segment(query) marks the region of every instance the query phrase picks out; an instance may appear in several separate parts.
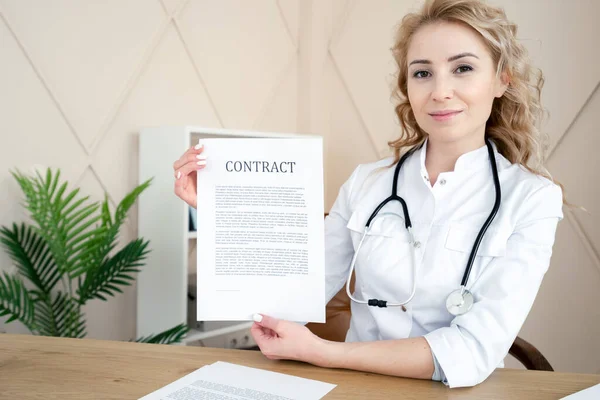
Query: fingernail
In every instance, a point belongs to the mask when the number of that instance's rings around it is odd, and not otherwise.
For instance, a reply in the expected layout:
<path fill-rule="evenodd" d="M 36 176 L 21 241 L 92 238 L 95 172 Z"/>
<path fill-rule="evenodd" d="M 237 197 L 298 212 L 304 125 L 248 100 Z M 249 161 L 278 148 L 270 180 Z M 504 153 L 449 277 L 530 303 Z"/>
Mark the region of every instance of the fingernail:
<path fill-rule="evenodd" d="M 198 161 L 197 164 L 201 166 L 204 165 L 206 165 L 206 161 Z"/>
<path fill-rule="evenodd" d="M 263 318 L 262 315 L 258 314 L 254 314 L 253 318 L 254 320 L 255 321 L 260 323 L 261 322 Z"/>
<path fill-rule="evenodd" d="M 204 155 L 199 154 L 195 156 L 197 157 L 195 158 L 198 158 L 200 160 L 206 160 L 206 156 Z"/>
<path fill-rule="evenodd" d="M 181 171 L 178 171 L 177 174 L 177 179 L 180 179 L 181 175 Z"/>
<path fill-rule="evenodd" d="M 193 147 L 196 149 L 197 149 L 197 150 L 202 148 L 203 146 L 203 145 L 199 140 L 199 143 Z"/>

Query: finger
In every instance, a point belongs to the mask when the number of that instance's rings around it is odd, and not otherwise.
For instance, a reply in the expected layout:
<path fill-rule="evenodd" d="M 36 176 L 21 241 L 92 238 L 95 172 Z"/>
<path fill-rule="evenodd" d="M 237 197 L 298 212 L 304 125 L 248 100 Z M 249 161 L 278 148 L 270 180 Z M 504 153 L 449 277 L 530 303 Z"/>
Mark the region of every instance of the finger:
<path fill-rule="evenodd" d="M 187 188 L 190 182 L 192 182 L 197 179 L 197 175 L 196 171 L 189 171 L 182 168 L 176 172 L 175 181 L 175 190 L 179 189 L 183 191 L 187 191 Z M 194 193 L 194 190 L 190 190 L 190 192 Z"/>
<path fill-rule="evenodd" d="M 262 336 L 263 332 L 263 328 L 259 325 L 256 323 L 255 323 L 251 326 L 250 331 L 254 338 L 254 336 Z"/>
<path fill-rule="evenodd" d="M 250 331 L 255 341 L 259 347 L 263 344 L 270 339 L 272 339 L 272 337 L 271 333 L 267 331 L 267 328 L 265 328 L 256 323 L 251 327 Z"/>
<path fill-rule="evenodd" d="M 197 149 L 192 148 L 184 153 L 179 159 L 175 161 L 173 165 L 173 169 L 175 170 L 181 167 L 181 166 L 195 158 L 205 157 L 201 154 L 203 150 L 204 149 L 195 150 Z"/>
<path fill-rule="evenodd" d="M 268 328 L 272 330 L 276 333 L 278 333 L 280 328 L 280 320 L 276 318 L 265 315 L 259 314 L 255 314 L 254 319 L 258 324 L 264 327 Z"/>
<path fill-rule="evenodd" d="M 202 153 L 204 149 L 202 144 L 198 144 L 198 145 L 192 147 L 187 150 L 179 159 L 175 161 L 173 165 L 173 169 L 175 170 L 179 169 L 183 165 L 191 159 L 197 156 L 201 153 Z"/>
<path fill-rule="evenodd" d="M 189 154 L 177 161 L 174 165 L 174 169 L 175 173 L 185 167 L 189 165 L 201 165 L 206 164 L 207 156 L 200 154 Z"/>
<path fill-rule="evenodd" d="M 187 180 L 186 177 L 192 173 L 196 171 L 204 168 L 207 164 L 207 160 L 200 160 L 196 159 L 196 160 L 189 162 L 185 164 L 175 171 L 175 179 L 180 180 L 184 183 L 184 188 L 187 184 Z"/>
<path fill-rule="evenodd" d="M 265 337 L 270 339 L 278 337 L 276 333 L 272 330 L 268 328 L 260 326 L 263 332 Z"/>

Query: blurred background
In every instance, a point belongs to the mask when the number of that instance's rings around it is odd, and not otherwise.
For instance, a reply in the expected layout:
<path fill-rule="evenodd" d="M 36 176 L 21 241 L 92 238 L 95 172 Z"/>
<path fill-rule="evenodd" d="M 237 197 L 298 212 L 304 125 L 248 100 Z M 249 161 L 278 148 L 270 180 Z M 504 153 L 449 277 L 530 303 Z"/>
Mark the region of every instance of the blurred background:
<path fill-rule="evenodd" d="M 399 133 L 390 93 L 395 70 L 390 52 L 395 26 L 405 13 L 420 6 L 418 0 L 122 0 L 98 1 L 54 0 L 0 0 L 0 226 L 25 219 L 20 188 L 10 174 L 10 169 L 60 168 L 65 179 L 99 202 L 106 192 L 113 206 L 138 184 L 138 133 L 146 126 L 184 126 L 316 134 L 325 138 L 325 210 L 329 210 L 340 187 L 358 163 L 369 162 L 388 155 L 387 142 Z M 598 132 L 600 65 L 600 0 L 495 0 L 519 26 L 519 37 L 547 78 L 542 100 L 550 115 L 543 128 L 552 138 L 547 166 L 554 177 L 565 185 L 569 201 L 586 208 L 588 212 L 565 210 L 565 219 L 559 226 L 552 264 L 520 336 L 534 344 L 558 371 L 600 373 L 600 192 L 598 184 L 600 136 Z M 86 305 L 88 337 L 126 341 L 136 336 L 136 284 L 108 301 L 94 300 Z M 119 240 L 128 242 L 137 236 L 137 206 L 132 207 Z M 18 323 L 4 324 L 0 318 L 0 332 L 28 332 Z M 5 252 L 0 252 L 0 270 L 10 271 L 13 263 Z M 522 368 L 510 356 L 506 366 Z M 164 188 L 164 196 L 173 196 L 171 185 Z M 170 171 L 173 159 L 163 166 Z"/>

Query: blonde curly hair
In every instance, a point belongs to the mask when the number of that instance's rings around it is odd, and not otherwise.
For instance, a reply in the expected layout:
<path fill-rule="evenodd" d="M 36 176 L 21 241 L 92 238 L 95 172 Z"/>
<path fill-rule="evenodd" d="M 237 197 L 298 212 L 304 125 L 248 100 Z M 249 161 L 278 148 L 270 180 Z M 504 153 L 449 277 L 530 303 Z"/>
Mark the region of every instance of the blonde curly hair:
<path fill-rule="evenodd" d="M 392 52 L 398 67 L 396 83 L 393 94 L 399 101 L 395 109 L 401 128 L 401 134 L 399 138 L 388 143 L 394 152 L 394 165 L 403 153 L 425 142 L 427 135 L 418 125 L 408 99 L 407 84 L 407 54 L 412 36 L 423 26 L 438 22 L 449 22 L 460 23 L 477 31 L 483 38 L 495 63 L 497 76 L 505 73 L 510 83 L 503 96 L 494 100 L 490 116 L 486 125 L 486 136 L 495 143 L 500 153 L 512 163 L 517 163 L 533 173 L 548 178 L 563 188 L 561 184 L 553 180 L 543 165 L 547 148 L 548 137 L 540 131 L 539 126 L 545 115 L 541 102 L 541 92 L 544 82 L 543 73 L 531 64 L 526 49 L 516 38 L 517 26 L 508 20 L 503 9 L 486 4 L 480 0 L 426 0 L 420 12 L 407 14 L 402 20 L 397 32 Z"/>

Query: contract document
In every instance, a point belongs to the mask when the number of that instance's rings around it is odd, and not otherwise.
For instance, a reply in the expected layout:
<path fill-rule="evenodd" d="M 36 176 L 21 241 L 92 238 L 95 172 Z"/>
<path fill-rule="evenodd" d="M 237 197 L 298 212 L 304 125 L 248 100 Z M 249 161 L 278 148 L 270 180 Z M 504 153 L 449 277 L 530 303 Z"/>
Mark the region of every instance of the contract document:
<path fill-rule="evenodd" d="M 564 400 L 595 400 L 600 399 L 600 383 L 584 390 L 575 393 L 560 399 Z"/>
<path fill-rule="evenodd" d="M 301 138 L 210 138 L 201 140 L 207 160 L 206 167 L 197 173 L 197 321 L 229 321 L 252 320 L 255 312 L 287 320 L 307 322 L 325 322 L 323 159 L 322 138 L 309 136 Z"/>
<path fill-rule="evenodd" d="M 210 400 L 290 400 L 294 399 L 311 400 L 316 400 L 320 399 L 333 389 L 336 385 L 308 379 L 218 361 L 211 365 L 205 366 L 168 385 L 161 388 L 143 397 L 138 400 L 191 400 L 195 399 Z"/>

